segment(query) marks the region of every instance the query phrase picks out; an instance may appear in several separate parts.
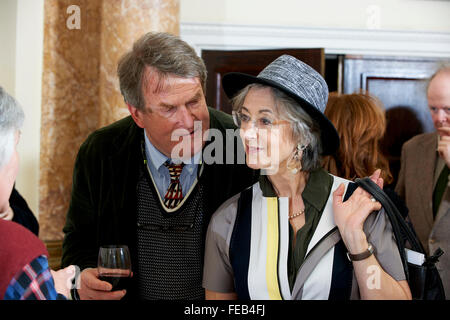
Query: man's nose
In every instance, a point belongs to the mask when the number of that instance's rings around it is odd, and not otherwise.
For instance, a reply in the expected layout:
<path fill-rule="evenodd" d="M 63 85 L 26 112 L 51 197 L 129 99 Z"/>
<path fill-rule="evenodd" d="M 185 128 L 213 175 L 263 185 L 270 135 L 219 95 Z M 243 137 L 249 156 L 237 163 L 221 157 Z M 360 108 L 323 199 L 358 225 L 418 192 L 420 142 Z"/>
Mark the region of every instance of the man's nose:
<path fill-rule="evenodd" d="M 447 120 L 447 114 L 443 109 L 439 109 L 436 116 L 437 121 L 441 123 L 445 123 Z"/>
<path fill-rule="evenodd" d="M 190 110 L 184 106 L 183 106 L 179 108 L 178 113 L 178 121 L 182 123 L 183 127 L 184 128 L 188 129 L 192 129 L 194 126 L 194 116 Z"/>

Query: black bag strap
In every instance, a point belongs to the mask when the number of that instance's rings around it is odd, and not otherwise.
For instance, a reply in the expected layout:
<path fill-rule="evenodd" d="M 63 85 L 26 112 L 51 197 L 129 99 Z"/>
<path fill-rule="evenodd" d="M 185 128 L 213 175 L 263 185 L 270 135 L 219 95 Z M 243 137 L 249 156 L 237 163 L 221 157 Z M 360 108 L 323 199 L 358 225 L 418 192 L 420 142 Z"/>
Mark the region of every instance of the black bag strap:
<path fill-rule="evenodd" d="M 372 181 L 369 177 L 355 179 L 355 183 L 371 194 L 383 207 L 391 223 L 393 231 L 400 253 L 405 273 L 408 280 L 409 280 L 409 276 L 406 253 L 405 252 L 405 239 L 410 245 L 412 250 L 416 251 L 425 255 L 425 252 L 421 244 L 418 240 L 415 235 L 406 223 L 404 219 L 392 201 L 378 185 Z"/>

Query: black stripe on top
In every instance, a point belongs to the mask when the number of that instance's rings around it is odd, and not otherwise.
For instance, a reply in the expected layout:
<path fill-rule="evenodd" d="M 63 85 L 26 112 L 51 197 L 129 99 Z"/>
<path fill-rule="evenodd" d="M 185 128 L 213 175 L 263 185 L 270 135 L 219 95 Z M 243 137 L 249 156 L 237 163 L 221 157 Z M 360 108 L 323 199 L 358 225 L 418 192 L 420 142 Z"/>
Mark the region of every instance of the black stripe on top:
<path fill-rule="evenodd" d="M 344 243 L 341 239 L 335 246 L 333 261 L 333 265 L 331 285 L 330 291 L 329 300 L 349 300 L 351 295 L 352 284 L 353 276 L 353 266 L 346 256 L 347 250 Z M 347 201 L 350 196 L 351 196 L 358 186 L 356 183 L 349 183 L 346 192 L 344 196 L 343 201 Z"/>
<path fill-rule="evenodd" d="M 235 284 L 235 290 L 238 296 L 239 300 L 250 300 L 250 295 L 248 289 L 248 274 L 250 254 L 251 236 L 251 222 L 252 206 L 253 190 L 251 186 L 243 191 L 238 201 L 238 206 L 236 219 L 230 242 L 230 247 L 229 251 L 232 268 L 233 268 Z"/>

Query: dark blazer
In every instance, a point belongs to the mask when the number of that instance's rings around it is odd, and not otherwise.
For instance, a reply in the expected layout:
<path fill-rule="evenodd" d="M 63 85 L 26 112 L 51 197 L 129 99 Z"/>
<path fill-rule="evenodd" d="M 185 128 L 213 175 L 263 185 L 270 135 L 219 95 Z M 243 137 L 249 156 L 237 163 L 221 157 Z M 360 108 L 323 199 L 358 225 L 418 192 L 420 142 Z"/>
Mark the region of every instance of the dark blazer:
<path fill-rule="evenodd" d="M 62 267 L 72 264 L 78 265 L 82 269 L 89 267 L 96 267 L 99 246 L 109 244 L 124 244 L 129 246 L 132 256 L 132 264 L 136 265 L 136 258 L 133 254 L 136 243 L 136 190 L 139 172 L 139 168 L 143 161 L 141 144 L 143 139 L 143 130 L 136 125 L 130 116 L 92 133 L 82 145 L 77 156 L 74 169 L 71 200 L 67 214 L 66 224 L 63 230 L 65 234 L 63 244 Z M 257 181 L 258 172 L 251 170 L 245 164 L 205 164 L 199 183 L 204 183 L 207 194 L 204 200 L 208 209 L 204 214 L 205 218 L 205 234 L 210 217 L 223 202 Z M 225 137 L 225 129 L 236 129 L 231 116 L 210 108 L 210 128 L 218 129 Z"/>
<path fill-rule="evenodd" d="M 24 198 L 21 195 L 14 187 L 10 196 L 9 202 L 11 207 L 14 212 L 14 216 L 12 220 L 13 221 L 20 224 L 31 231 L 38 237 L 39 231 L 39 225 L 37 220 Z"/>
<path fill-rule="evenodd" d="M 439 247 L 444 251 L 444 255 L 438 260 L 437 267 L 440 273 L 445 290 L 447 299 L 450 299 L 450 185 L 446 188 L 438 211 L 435 219 L 433 218 L 432 203 L 432 197 L 434 185 L 433 181 L 437 156 L 437 132 L 418 135 L 407 142 L 402 147 L 401 166 L 398 182 L 396 186 L 396 192 L 404 199 L 409 210 L 409 216 L 418 236 L 422 244 L 429 254 L 433 254 L 435 250 Z"/>
<path fill-rule="evenodd" d="M 428 246 L 429 236 L 434 224 L 432 205 L 433 183 L 434 174 L 437 155 L 436 151 L 437 147 L 437 132 L 422 134 L 414 137 L 405 143 L 402 148 L 401 165 L 398 181 L 395 190 L 398 194 L 405 202 L 409 210 L 409 216 L 416 232 L 425 249 L 428 250 Z"/>

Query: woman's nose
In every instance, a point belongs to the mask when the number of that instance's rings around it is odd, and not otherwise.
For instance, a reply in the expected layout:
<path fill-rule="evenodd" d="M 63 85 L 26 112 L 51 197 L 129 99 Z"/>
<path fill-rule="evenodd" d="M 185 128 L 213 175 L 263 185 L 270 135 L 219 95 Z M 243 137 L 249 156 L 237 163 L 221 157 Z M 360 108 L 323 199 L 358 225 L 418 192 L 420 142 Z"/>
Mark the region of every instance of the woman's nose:
<path fill-rule="evenodd" d="M 257 128 L 253 125 L 252 125 L 245 129 L 240 129 L 244 131 L 243 135 L 246 140 L 253 140 L 257 138 Z"/>

